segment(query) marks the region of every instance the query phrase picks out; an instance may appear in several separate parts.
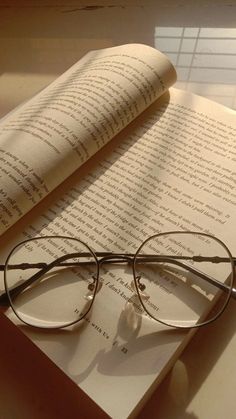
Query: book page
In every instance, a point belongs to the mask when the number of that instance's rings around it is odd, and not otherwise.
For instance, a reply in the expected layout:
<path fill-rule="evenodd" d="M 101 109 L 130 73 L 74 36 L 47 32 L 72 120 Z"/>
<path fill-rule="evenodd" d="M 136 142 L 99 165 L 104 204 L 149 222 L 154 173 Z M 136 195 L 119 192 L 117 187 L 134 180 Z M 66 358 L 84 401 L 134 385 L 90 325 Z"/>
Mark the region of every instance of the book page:
<path fill-rule="evenodd" d="M 131 44 L 123 46 L 111 48 L 90 53 L 76 64 L 47 88 L 31 100 L 4 119 L 1 124 L 0 137 L 0 206 L 1 210 L 0 227 L 0 234 L 4 231 L 86 161 L 163 93 L 175 80 L 176 76 L 175 71 L 165 56 L 152 48 L 144 45 Z"/>
<path fill-rule="evenodd" d="M 143 114 L 138 123 L 134 122 L 103 150 L 103 160 L 95 161 L 92 169 L 83 179 L 76 182 L 75 178 L 71 178 L 71 185 L 67 184 L 68 191 L 52 205 L 35 221 L 32 214 L 31 224 L 17 240 L 43 235 L 63 235 L 78 238 L 88 244 L 95 251 L 106 251 L 134 253 L 147 237 L 160 232 L 177 230 L 184 231 L 192 230 L 215 235 L 225 242 L 230 249 L 235 249 L 236 241 L 233 225 L 236 205 L 235 186 L 236 181 L 234 140 L 236 129 L 234 112 L 197 96 L 171 89 L 169 94 L 162 97 Z M 160 324 L 137 310 L 133 284 L 132 269 L 126 265 L 103 265 L 100 273 L 102 285 L 97 295 L 91 311 L 77 327 L 50 333 L 36 330 L 25 326 L 20 326 L 22 330 L 34 343 L 113 418 L 122 418 L 131 415 L 152 387 L 159 381 L 190 338 L 193 332 L 172 329 Z M 168 300 L 167 296 L 174 293 L 171 284 L 159 285 L 159 302 Z M 204 309 L 209 294 L 203 294 L 198 302 L 200 309 Z M 177 282 L 174 289 L 181 292 Z M 53 242 L 48 249 L 53 253 Z M 25 256 L 30 259 L 30 248 Z M 9 314 L 11 319 L 17 323 L 13 315 Z M 181 248 L 178 242 L 175 247 Z"/>

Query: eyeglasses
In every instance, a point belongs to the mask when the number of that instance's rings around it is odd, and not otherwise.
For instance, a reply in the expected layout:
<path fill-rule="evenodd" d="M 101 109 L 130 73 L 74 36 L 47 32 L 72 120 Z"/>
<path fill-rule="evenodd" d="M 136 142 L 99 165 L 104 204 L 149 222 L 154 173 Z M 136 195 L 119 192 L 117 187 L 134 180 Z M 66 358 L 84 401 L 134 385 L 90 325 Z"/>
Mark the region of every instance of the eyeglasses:
<path fill-rule="evenodd" d="M 127 277 L 112 275 L 115 281 L 112 293 L 118 287 L 124 298 L 128 300 L 127 294 L 136 292 L 137 298 L 135 303 L 137 315 L 145 315 L 165 325 L 178 328 L 191 328 L 203 326 L 217 319 L 225 309 L 231 296 L 236 297 L 236 290 L 233 286 L 235 274 L 234 269 L 236 260 L 222 241 L 213 236 L 203 233 L 179 231 L 172 231 L 154 235 L 148 238 L 142 243 L 134 254 L 128 253 L 95 252 L 85 243 L 75 238 L 62 236 L 47 236 L 28 239 L 15 246 L 7 258 L 5 265 L 0 265 L 0 270 L 4 271 L 5 292 L 0 297 L 0 304 L 10 306 L 21 321 L 31 326 L 43 328 L 57 329 L 72 325 L 84 319 L 93 306 L 95 298 L 103 283 L 99 276 L 101 265 L 106 264 L 117 265 L 122 269 L 126 266 L 124 276 L 128 268 L 131 272 L 133 279 L 127 288 Z M 213 313 L 212 306 L 218 299 L 217 308 Z M 122 298 L 120 294 L 117 298 Z"/>

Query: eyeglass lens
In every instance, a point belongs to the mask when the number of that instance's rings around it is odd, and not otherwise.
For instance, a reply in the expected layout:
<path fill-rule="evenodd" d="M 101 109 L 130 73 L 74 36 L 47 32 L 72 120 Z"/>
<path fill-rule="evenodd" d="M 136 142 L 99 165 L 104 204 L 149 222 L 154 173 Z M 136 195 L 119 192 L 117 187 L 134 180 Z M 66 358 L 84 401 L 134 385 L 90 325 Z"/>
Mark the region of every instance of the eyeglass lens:
<path fill-rule="evenodd" d="M 26 323 L 32 325 L 40 327 L 53 328 L 65 326 L 78 321 L 90 310 L 96 292 L 98 271 L 97 261 L 91 251 L 84 243 L 72 238 L 53 237 L 51 238 L 41 238 L 30 240 L 16 247 L 10 256 L 6 269 L 6 283 L 12 307 L 19 318 Z M 31 268 L 21 269 L 20 264 L 30 262 Z M 10 290 L 23 283 L 22 289 L 13 293 Z M 15 269 L 13 265 L 18 265 Z"/>
<path fill-rule="evenodd" d="M 232 285 L 232 269 L 228 252 L 222 243 L 213 237 L 206 235 L 180 232 L 181 233 L 160 234 L 149 239 L 141 246 L 136 257 L 134 266 L 138 292 L 144 308 L 152 317 L 168 325 L 176 327 L 193 327 L 212 320 L 223 311 L 229 299 Z M 217 312 L 211 312 L 212 305 L 220 296 L 220 300 L 217 306 Z M 214 263 L 215 258 L 226 258 L 226 262 Z M 189 259 L 194 256 L 202 256 L 201 261 Z M 156 255 L 160 258 L 145 258 L 144 255 Z M 228 288 L 221 287 L 228 277 Z"/>

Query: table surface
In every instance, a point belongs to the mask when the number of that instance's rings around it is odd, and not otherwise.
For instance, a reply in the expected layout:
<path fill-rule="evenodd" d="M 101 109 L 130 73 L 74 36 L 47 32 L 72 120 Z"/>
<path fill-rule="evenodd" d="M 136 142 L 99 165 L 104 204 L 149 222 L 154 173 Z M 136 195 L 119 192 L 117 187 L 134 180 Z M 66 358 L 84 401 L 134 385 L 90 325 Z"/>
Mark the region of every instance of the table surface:
<path fill-rule="evenodd" d="M 48 84 L 75 62 L 89 50 L 133 42 L 147 43 L 159 49 L 168 55 L 177 68 L 178 78 L 177 87 L 194 92 L 236 109 L 236 1 L 172 0 L 160 1 L 156 0 L 104 1 L 49 1 L 33 2 L 23 1 L 14 3 L 2 0 L 0 4 L 0 38 L 1 46 L 0 69 L 0 116 L 4 115 L 18 105 Z M 236 346 L 236 306 L 233 300 L 222 317 L 215 323 L 198 331 L 170 372 L 157 389 L 140 414 L 139 419 L 149 418 L 166 419 L 230 419 L 235 417 L 236 364 L 235 360 Z M 3 332 L 0 347 L 0 419 L 75 418 L 79 417 L 80 400 L 74 384 L 59 371 L 48 368 L 45 374 L 41 375 L 41 369 L 45 367 L 46 359 L 38 359 L 36 353 L 30 353 L 22 339 L 21 334 L 8 324 L 4 318 L 0 316 L 0 328 Z M 94 417 L 90 411 L 86 417 Z"/>

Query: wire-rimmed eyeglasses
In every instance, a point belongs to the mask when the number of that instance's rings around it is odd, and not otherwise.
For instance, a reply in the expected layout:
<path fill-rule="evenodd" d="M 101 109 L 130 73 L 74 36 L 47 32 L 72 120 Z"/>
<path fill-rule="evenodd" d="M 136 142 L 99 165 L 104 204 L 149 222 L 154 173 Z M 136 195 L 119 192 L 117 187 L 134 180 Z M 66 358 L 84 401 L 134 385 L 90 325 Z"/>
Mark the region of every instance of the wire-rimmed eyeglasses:
<path fill-rule="evenodd" d="M 233 287 L 235 276 L 234 268 L 236 260 L 222 241 L 215 237 L 205 233 L 178 231 L 171 231 L 153 235 L 145 240 L 134 253 L 95 252 L 87 244 L 76 238 L 61 236 L 46 236 L 27 239 L 14 247 L 7 258 L 5 265 L 0 265 L 0 270 L 4 271 L 5 292 L 0 296 L 0 304 L 10 306 L 18 318 L 28 325 L 43 328 L 57 329 L 72 325 L 85 318 L 92 307 L 96 296 L 102 285 L 99 273 L 102 264 L 127 265 L 132 272 L 131 290 L 138 295 L 137 311 L 165 325 L 178 328 L 190 328 L 203 326 L 217 319 L 225 309 L 231 296 L 236 297 L 236 291 Z M 211 310 L 216 299 L 218 300 L 216 312 Z M 122 288 L 122 280 L 118 284 Z"/>

